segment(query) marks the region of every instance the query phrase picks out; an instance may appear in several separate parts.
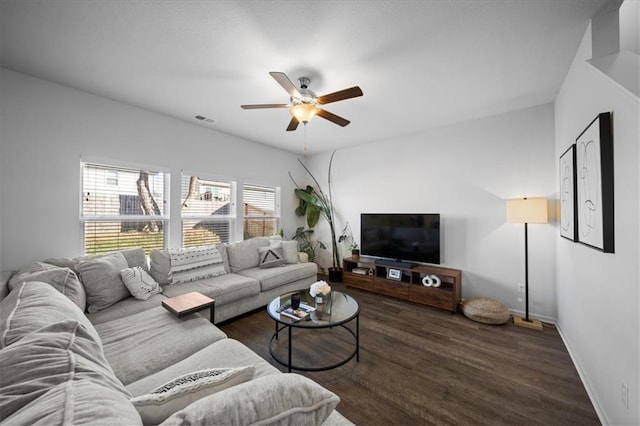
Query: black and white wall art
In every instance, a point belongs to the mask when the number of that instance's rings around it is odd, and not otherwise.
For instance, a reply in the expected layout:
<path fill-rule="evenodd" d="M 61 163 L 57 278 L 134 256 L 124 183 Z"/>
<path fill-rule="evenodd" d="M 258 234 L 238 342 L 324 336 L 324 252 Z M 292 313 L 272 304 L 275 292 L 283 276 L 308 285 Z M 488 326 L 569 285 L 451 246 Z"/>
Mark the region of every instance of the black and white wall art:
<path fill-rule="evenodd" d="M 577 233 L 578 241 L 588 246 L 610 253 L 614 253 L 614 174 L 613 151 L 612 118 L 611 113 L 607 112 L 598 115 L 577 138 L 575 146 L 576 158 L 577 224 Z"/>
<path fill-rule="evenodd" d="M 576 179 L 576 147 L 573 143 L 560 157 L 560 168 L 559 172 L 560 184 L 560 235 L 572 241 L 578 241 L 577 233 L 578 229 L 577 224 L 577 211 L 576 206 L 577 202 Z"/>

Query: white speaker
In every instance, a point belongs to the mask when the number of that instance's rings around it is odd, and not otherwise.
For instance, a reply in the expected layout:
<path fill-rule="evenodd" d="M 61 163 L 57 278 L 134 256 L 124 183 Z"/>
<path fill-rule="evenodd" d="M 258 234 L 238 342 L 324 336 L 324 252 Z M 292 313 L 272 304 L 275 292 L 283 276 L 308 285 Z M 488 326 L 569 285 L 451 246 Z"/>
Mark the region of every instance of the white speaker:
<path fill-rule="evenodd" d="M 439 277 L 436 275 L 431 275 L 432 282 L 432 286 L 434 287 L 438 287 L 441 285 L 441 281 Z"/>
<path fill-rule="evenodd" d="M 431 287 L 434 283 L 432 277 L 433 276 L 425 275 L 422 280 L 422 284 L 427 287 Z"/>

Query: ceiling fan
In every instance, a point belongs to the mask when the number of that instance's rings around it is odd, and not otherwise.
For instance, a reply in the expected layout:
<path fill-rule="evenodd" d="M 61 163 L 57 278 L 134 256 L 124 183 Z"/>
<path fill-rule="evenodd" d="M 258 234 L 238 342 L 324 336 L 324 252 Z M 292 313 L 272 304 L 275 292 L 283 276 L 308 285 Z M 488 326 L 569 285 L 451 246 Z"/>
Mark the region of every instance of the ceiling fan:
<path fill-rule="evenodd" d="M 241 109 L 289 108 L 292 118 L 286 130 L 295 131 L 301 121 L 306 124 L 315 114 L 338 125 L 343 127 L 349 124 L 349 120 L 322 109 L 318 105 L 323 105 L 364 95 L 362 90 L 357 86 L 331 93 L 322 96 L 318 96 L 312 91 L 308 87 L 310 83 L 310 79 L 306 77 L 299 77 L 300 89 L 297 88 L 283 72 L 270 72 L 269 74 L 287 91 L 290 96 L 290 103 L 286 104 L 263 104 L 241 105 Z"/>

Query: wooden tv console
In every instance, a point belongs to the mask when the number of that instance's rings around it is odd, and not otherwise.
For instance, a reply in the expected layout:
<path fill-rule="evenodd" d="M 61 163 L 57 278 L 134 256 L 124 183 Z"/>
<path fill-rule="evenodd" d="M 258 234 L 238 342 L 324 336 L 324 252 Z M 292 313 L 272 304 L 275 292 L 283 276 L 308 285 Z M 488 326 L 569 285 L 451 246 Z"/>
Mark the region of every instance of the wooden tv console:
<path fill-rule="evenodd" d="M 349 287 L 353 287 L 373 292 L 454 312 L 458 311 L 458 306 L 461 300 L 461 270 L 429 265 L 419 265 L 412 268 L 381 265 L 375 263 L 375 259 L 361 256 L 343 258 L 343 266 L 344 270 L 343 281 Z M 422 284 L 422 279 L 427 275 L 437 275 L 441 281 L 440 287 L 427 287 Z M 402 279 L 396 280 L 388 278 L 389 269 L 400 270 Z M 368 270 L 367 274 L 354 273 L 354 269 L 361 270 Z"/>

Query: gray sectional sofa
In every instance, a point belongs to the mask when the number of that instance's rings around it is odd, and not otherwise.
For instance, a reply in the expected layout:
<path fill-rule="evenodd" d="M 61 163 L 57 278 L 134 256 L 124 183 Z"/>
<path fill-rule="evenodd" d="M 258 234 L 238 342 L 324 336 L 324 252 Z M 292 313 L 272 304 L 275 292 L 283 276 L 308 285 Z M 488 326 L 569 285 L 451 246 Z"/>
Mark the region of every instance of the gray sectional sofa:
<path fill-rule="evenodd" d="M 266 253 L 275 243 L 266 239 L 255 239 L 217 247 L 223 265 L 204 265 L 202 278 L 189 267 L 188 274 L 175 269 L 176 252 L 160 251 L 152 253 L 150 275 L 166 281 L 189 275 L 183 282 L 164 283 L 161 294 L 154 294 L 145 301 L 123 296 L 122 287 L 115 291 L 117 270 L 110 262 L 124 260 L 127 267 L 146 267 L 148 262 L 139 248 L 90 259 L 49 259 L 18 272 L 0 286 L 0 420 L 7 424 L 203 424 L 352 424 L 335 410 L 339 397 L 306 377 L 295 374 L 284 374 L 239 342 L 229 338 L 208 320 L 208 314 L 178 318 L 161 306 L 161 299 L 196 290 L 216 299 L 216 321 L 223 321 L 263 305 L 281 293 L 306 288 L 316 280 L 316 264 L 295 262 L 269 268 L 260 268 L 258 263 L 267 258 L 253 255 Z M 294 261 L 291 251 L 287 260 Z"/>

